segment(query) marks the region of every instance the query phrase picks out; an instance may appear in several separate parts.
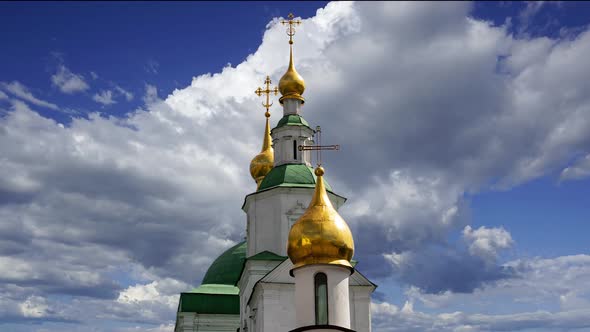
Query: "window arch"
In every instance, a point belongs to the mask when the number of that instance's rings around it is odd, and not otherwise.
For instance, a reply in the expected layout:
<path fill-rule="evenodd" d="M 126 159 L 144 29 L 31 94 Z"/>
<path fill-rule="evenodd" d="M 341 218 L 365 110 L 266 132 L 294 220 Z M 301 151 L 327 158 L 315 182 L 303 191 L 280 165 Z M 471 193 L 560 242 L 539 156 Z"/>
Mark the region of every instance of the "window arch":
<path fill-rule="evenodd" d="M 315 311 L 316 325 L 328 325 L 328 298 L 327 281 L 327 277 L 325 273 L 320 273 L 315 274 L 314 279 L 315 301 Z"/>

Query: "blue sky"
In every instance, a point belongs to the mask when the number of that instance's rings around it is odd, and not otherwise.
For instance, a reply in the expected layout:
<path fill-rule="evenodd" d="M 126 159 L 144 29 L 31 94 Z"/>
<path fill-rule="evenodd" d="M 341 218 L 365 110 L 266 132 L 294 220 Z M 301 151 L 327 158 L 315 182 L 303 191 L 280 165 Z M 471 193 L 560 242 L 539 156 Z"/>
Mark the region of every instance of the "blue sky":
<path fill-rule="evenodd" d="M 523 328 L 535 331 L 590 330 L 588 323 L 561 323 L 559 315 L 582 313 L 590 306 L 589 217 L 590 136 L 588 87 L 590 5 L 582 2 L 491 2 L 432 4 L 284 2 L 1 2 L 0 56 L 0 153 L 0 269 L 5 275 L 0 306 L 0 329 L 78 331 L 94 325 L 97 331 L 124 331 L 137 326 L 146 331 L 170 330 L 178 292 L 198 284 L 210 261 L 244 235 L 241 199 L 253 189 L 246 165 L 259 148 L 263 116 L 253 92 L 267 74 L 276 82 L 286 67 L 285 29 L 272 22 L 292 12 L 305 21 L 295 48 L 296 65 L 308 83 L 304 116 L 312 125 L 321 124 L 327 141 L 339 141 L 344 150 L 325 158 L 331 185 L 350 200 L 341 212 L 354 231 L 360 268 L 380 285 L 373 310 L 374 331 L 409 331 L 410 322 L 425 332 L 446 312 L 489 315 L 489 321 L 511 323 L 507 313 L 537 316 L 539 308 L 551 312 Z M 470 319 L 476 331 L 501 330 L 507 327 Z M 99 322 L 81 314 L 86 323 L 76 322 L 80 310 L 89 310 L 107 317 Z M 440 328 L 448 331 L 468 326 L 468 319 Z M 563 283 L 571 287 L 538 293 L 534 290 Z M 155 251 L 152 242 L 173 243 Z M 94 262 L 85 262 L 86 255 L 96 255 Z M 141 307 L 146 313 L 130 319 Z"/>
<path fill-rule="evenodd" d="M 291 10 L 302 17 L 312 16 L 318 8 L 325 6 L 326 2 L 240 2 L 230 3 L 202 2 L 198 4 L 186 2 L 144 2 L 97 2 L 84 3 L 22 2 L 3 2 L 2 42 L 11 46 L 1 55 L 2 63 L 0 68 L 5 80 L 18 80 L 50 99 L 63 97 L 52 88 L 47 78 L 58 62 L 66 62 L 69 68 L 92 81 L 91 71 L 99 75 L 93 87 L 97 89 L 102 87 L 109 88 L 112 81 L 134 93 L 142 93 L 145 84 L 155 84 L 165 94 L 189 84 L 193 76 L 204 73 L 216 73 L 229 63 L 237 65 L 256 49 L 262 38 L 266 25 L 271 19 Z M 66 106 L 96 110 L 96 104 L 81 96 L 71 96 L 63 101 Z M 104 111 L 120 116 L 142 102 L 135 100 L 129 104 L 115 105 Z M 65 117 L 47 112 L 48 116 L 67 121 Z M 60 55 L 61 59 L 56 59 L 56 54 Z"/>

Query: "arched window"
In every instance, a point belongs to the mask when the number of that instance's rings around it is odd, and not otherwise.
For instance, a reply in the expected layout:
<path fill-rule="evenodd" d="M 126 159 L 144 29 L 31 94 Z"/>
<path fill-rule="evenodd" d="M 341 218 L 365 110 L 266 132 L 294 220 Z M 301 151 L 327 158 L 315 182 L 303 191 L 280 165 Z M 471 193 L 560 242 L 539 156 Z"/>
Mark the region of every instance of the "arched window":
<path fill-rule="evenodd" d="M 297 160 L 297 141 L 295 140 L 293 140 L 293 159 L 296 160 Z"/>
<path fill-rule="evenodd" d="M 328 297 L 327 282 L 327 278 L 326 274 L 322 273 L 317 273 L 314 278 L 315 300 L 315 305 L 316 325 L 328 325 Z"/>

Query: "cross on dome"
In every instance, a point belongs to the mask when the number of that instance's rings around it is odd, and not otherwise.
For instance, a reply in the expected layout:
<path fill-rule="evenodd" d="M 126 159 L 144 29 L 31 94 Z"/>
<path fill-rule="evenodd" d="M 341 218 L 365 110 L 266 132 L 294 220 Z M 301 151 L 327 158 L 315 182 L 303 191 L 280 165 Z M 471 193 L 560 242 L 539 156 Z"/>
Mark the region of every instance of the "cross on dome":
<path fill-rule="evenodd" d="M 300 100 L 302 104 L 305 101 L 302 95 L 305 89 L 305 83 L 303 79 L 295 69 L 293 62 L 293 37 L 295 33 L 294 25 L 301 25 L 301 20 L 293 20 L 294 16 L 291 12 L 288 16 L 288 20 L 283 20 L 280 22 L 284 25 L 288 25 L 287 34 L 289 36 L 290 54 L 288 69 L 279 82 L 279 90 L 282 96 L 278 101 L 282 104 L 285 99 L 295 99 Z"/>
<path fill-rule="evenodd" d="M 288 15 L 288 20 L 282 20 L 280 24 L 287 25 L 288 23 L 289 27 L 287 29 L 287 34 L 290 38 L 289 40 L 289 44 L 293 44 L 293 40 L 292 37 L 293 37 L 295 33 L 295 29 L 292 25 L 300 25 L 302 21 L 298 20 L 293 20 L 294 16 L 291 12 Z"/>
<path fill-rule="evenodd" d="M 266 112 L 265 115 L 267 118 L 271 116 L 270 115 L 269 108 L 274 104 L 268 99 L 270 98 L 270 94 L 273 93 L 276 95 L 278 94 L 278 87 L 275 86 L 273 89 L 270 89 L 270 84 L 272 83 L 269 76 L 266 76 L 264 83 L 267 86 L 264 90 L 260 87 L 259 86 L 255 92 L 258 96 L 266 95 L 266 103 L 264 102 L 263 101 L 262 106 L 266 108 Z"/>

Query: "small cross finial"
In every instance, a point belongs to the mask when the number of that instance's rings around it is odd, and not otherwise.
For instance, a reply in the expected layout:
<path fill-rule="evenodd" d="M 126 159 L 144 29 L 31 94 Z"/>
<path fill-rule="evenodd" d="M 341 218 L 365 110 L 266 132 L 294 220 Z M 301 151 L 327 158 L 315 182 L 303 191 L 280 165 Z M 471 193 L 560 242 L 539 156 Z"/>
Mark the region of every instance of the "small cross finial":
<path fill-rule="evenodd" d="M 295 33 L 295 29 L 292 25 L 300 25 L 302 21 L 298 20 L 293 20 L 294 16 L 292 13 L 289 13 L 288 17 L 287 15 L 288 20 L 283 20 L 282 19 L 281 24 L 285 25 L 289 25 L 287 29 L 287 34 L 290 38 L 289 39 L 289 44 L 293 44 L 293 37 Z"/>
<path fill-rule="evenodd" d="M 264 83 L 267 87 L 263 90 L 262 88 L 258 87 L 255 91 L 255 93 L 259 96 L 266 95 L 266 103 L 262 101 L 262 106 L 266 108 L 266 112 L 265 115 L 266 117 L 270 117 L 269 109 L 272 105 L 273 104 L 270 100 L 270 94 L 273 93 L 278 96 L 278 89 L 276 86 L 272 89 L 270 88 L 270 84 L 272 83 L 269 76 L 266 76 Z"/>
<path fill-rule="evenodd" d="M 324 150 L 339 150 L 341 146 L 337 145 L 321 145 L 321 127 L 317 126 L 315 131 L 317 135 L 317 139 L 318 143 L 317 145 L 308 145 L 310 146 L 303 145 L 299 145 L 298 148 L 299 151 L 304 151 L 313 150 L 317 151 L 316 155 L 317 159 L 317 164 L 318 168 L 322 164 L 321 159 L 321 151 Z"/>

